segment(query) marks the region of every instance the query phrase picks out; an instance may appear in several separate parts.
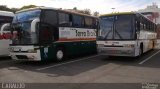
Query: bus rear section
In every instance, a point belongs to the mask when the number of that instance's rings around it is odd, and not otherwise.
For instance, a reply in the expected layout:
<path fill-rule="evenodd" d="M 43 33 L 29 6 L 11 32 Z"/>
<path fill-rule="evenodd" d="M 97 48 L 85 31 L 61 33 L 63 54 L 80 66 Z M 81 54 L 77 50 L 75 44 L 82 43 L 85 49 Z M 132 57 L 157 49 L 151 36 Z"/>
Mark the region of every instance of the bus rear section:
<path fill-rule="evenodd" d="M 131 12 L 128 12 L 124 13 L 114 13 L 101 16 L 100 17 L 100 29 L 98 33 L 98 39 L 97 43 L 98 47 L 98 52 L 103 55 L 116 56 L 125 56 L 134 57 L 139 56 L 148 51 L 152 49 L 154 49 L 154 43 L 156 39 L 156 35 L 155 28 L 156 30 L 156 25 L 148 19 L 141 15 L 142 14 Z"/>
<path fill-rule="evenodd" d="M 12 12 L 2 11 L 0 11 L 0 56 L 9 56 L 9 47 L 11 35 L 10 28 L 10 23 L 12 22 L 14 15 Z"/>

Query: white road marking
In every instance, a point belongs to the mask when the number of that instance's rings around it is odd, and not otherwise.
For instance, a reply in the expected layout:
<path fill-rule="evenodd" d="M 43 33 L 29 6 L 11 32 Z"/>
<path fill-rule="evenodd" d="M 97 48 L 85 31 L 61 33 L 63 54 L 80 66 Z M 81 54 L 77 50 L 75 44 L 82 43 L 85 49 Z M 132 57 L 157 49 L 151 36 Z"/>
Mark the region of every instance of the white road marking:
<path fill-rule="evenodd" d="M 153 57 L 159 53 L 160 53 L 160 49 L 159 51 L 147 58 L 138 64 L 142 65 L 143 64 Z"/>
<path fill-rule="evenodd" d="M 92 56 L 85 58 L 77 60 L 67 62 L 55 65 L 46 67 L 40 68 L 35 70 L 39 70 L 38 71 L 47 69 L 60 66 L 63 65 L 72 63 L 80 61 L 85 60 L 99 56 L 101 55 L 94 55 L 96 56 Z"/>

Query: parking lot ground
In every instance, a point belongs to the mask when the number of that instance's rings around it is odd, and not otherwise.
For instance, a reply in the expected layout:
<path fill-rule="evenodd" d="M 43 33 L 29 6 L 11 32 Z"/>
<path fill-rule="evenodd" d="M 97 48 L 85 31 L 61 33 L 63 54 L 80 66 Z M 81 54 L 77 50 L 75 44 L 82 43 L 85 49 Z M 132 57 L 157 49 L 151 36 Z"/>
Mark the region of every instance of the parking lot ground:
<path fill-rule="evenodd" d="M 159 66 L 160 60 L 160 54 L 159 50 L 153 50 L 148 52 L 141 57 L 137 58 L 121 57 L 113 57 L 109 58 L 106 56 L 97 55 L 93 55 L 85 57 L 80 57 L 73 59 L 72 59 L 57 63 L 58 62 L 44 62 L 46 63 L 40 62 L 34 62 L 18 61 L 7 59 L 1 59 L 0 62 L 0 82 L 13 82 L 34 83 L 140 83 L 149 82 L 160 83 L 160 76 L 159 78 L 160 72 L 160 64 Z M 147 60 L 144 62 L 142 61 Z"/>

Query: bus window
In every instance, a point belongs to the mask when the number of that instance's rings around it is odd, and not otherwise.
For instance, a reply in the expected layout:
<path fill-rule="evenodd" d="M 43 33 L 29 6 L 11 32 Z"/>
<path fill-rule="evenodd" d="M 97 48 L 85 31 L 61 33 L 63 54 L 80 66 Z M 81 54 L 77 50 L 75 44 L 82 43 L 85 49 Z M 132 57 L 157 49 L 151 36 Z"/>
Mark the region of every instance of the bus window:
<path fill-rule="evenodd" d="M 45 10 L 42 22 L 49 24 L 54 26 L 57 25 L 57 12 L 50 10 L 46 11 Z"/>
<path fill-rule="evenodd" d="M 139 33 L 140 29 L 140 21 L 136 19 L 136 31 L 138 31 Z"/>
<path fill-rule="evenodd" d="M 85 20 L 85 27 L 89 28 L 93 27 L 92 26 L 93 21 L 92 18 L 90 18 L 86 17 Z"/>
<path fill-rule="evenodd" d="M 5 16 L 0 16 L 0 23 L 10 23 L 12 21 L 13 17 Z"/>
<path fill-rule="evenodd" d="M 53 29 L 54 28 L 50 25 L 43 23 L 41 23 L 41 25 L 39 35 L 39 43 L 42 44 L 49 44 L 54 40 L 54 36 L 53 33 L 54 35 Z"/>
<path fill-rule="evenodd" d="M 154 32 L 156 32 L 157 27 L 158 26 L 154 25 Z"/>
<path fill-rule="evenodd" d="M 153 24 L 151 22 L 151 31 L 153 31 Z"/>
<path fill-rule="evenodd" d="M 149 32 L 150 28 L 150 23 L 148 23 L 148 29 L 147 29 Z"/>
<path fill-rule="evenodd" d="M 57 12 L 56 12 L 52 10 L 48 10 L 44 11 L 44 13 L 42 17 L 42 20 L 40 24 L 40 29 L 39 36 L 40 34 L 39 39 L 40 44 L 48 44 L 52 43 L 53 40 L 55 40 L 54 37 L 54 31 L 57 30 L 56 26 L 58 21 L 57 20 Z"/>
<path fill-rule="evenodd" d="M 135 33 L 134 35 L 134 30 L 132 26 L 132 22 L 133 16 L 131 15 L 120 15 L 115 17 L 116 19 L 115 23 L 115 27 L 114 31 L 115 29 L 114 36 L 115 34 L 114 39 L 119 39 L 117 40 L 122 39 L 134 39 Z"/>
<path fill-rule="evenodd" d="M 140 23 L 140 30 L 144 30 L 143 25 L 143 23 Z"/>
<path fill-rule="evenodd" d="M 70 14 L 60 13 L 58 14 L 59 20 L 59 25 L 62 26 L 70 26 L 69 15 Z"/>
<path fill-rule="evenodd" d="M 82 28 L 84 25 L 84 20 L 82 16 L 74 15 L 73 15 L 72 19 L 73 17 L 72 21 L 73 19 L 73 27 L 78 27 Z"/>
<path fill-rule="evenodd" d="M 146 30 L 146 24 L 144 22 L 144 30 Z"/>

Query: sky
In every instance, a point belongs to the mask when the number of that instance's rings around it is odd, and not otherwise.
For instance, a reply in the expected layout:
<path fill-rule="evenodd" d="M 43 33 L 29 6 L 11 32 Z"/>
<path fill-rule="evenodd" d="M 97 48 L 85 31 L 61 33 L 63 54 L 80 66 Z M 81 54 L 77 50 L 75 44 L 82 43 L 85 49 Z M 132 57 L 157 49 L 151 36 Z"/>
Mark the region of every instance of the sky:
<path fill-rule="evenodd" d="M 19 8 L 25 5 L 31 5 L 31 4 L 33 5 L 42 6 L 58 8 L 69 9 L 73 9 L 71 8 L 77 7 L 79 9 L 87 9 L 85 8 L 89 9 L 94 12 L 97 11 L 101 13 L 101 14 L 110 13 L 114 11 L 115 12 L 122 12 L 133 11 L 137 11 L 137 10 L 146 8 L 146 6 L 150 5 L 154 2 L 156 2 L 159 7 L 160 7 L 160 0 L 0 0 L 0 5 L 6 5 L 11 8 Z M 114 10 L 111 8 L 115 8 Z"/>

